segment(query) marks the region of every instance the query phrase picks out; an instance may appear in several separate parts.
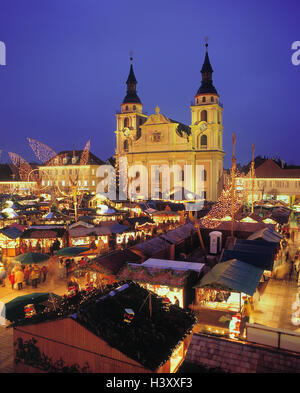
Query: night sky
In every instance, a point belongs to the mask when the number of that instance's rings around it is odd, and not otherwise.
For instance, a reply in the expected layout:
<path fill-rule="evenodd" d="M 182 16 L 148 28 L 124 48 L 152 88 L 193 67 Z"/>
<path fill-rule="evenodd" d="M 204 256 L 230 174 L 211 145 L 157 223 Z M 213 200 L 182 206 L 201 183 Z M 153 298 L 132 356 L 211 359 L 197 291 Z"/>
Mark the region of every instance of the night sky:
<path fill-rule="evenodd" d="M 286 162 L 300 165 L 299 148 L 300 118 L 300 67 L 292 64 L 292 43 L 300 40 L 300 3 L 293 0 L 278 1 L 182 0 L 138 1 L 110 0 L 0 0 L 0 41 L 4 41 L 7 49 L 7 65 L 0 67 L 0 98 L 1 162 L 9 162 L 7 151 L 18 153 L 31 162 L 35 158 L 25 138 L 35 138 L 45 143 L 57 152 L 63 150 L 82 149 L 87 141 L 91 138 L 91 151 L 104 160 L 113 155 L 115 147 L 115 115 L 126 93 L 126 81 L 130 67 L 129 53 L 132 49 L 135 75 L 138 81 L 137 89 L 147 114 L 154 113 L 156 104 L 164 115 L 190 125 L 190 105 L 200 85 L 201 77 L 200 71 L 205 55 L 205 36 L 209 37 L 209 55 L 214 71 L 213 80 L 224 106 L 224 167 L 229 167 L 232 150 L 232 132 L 236 133 L 237 143 L 236 150 L 237 162 L 246 163 L 251 160 L 251 144 L 256 144 L 256 155 L 279 156 Z"/>

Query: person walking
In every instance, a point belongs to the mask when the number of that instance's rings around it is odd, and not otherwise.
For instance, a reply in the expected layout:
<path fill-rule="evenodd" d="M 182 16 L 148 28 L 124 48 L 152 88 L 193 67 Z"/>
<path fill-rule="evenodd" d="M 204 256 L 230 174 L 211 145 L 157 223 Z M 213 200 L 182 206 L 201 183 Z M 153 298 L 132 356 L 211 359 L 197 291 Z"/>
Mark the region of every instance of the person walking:
<path fill-rule="evenodd" d="M 3 263 L 0 263 L 0 283 L 4 288 L 5 284 L 6 273 Z"/>
<path fill-rule="evenodd" d="M 9 275 L 9 280 L 11 284 L 11 288 L 14 289 L 15 279 L 15 275 L 14 271 L 11 271 Z"/>
<path fill-rule="evenodd" d="M 48 271 L 47 266 L 44 265 L 41 269 L 42 278 L 42 282 L 45 282 L 46 280 L 47 275 Z"/>
<path fill-rule="evenodd" d="M 26 265 L 25 269 L 24 270 L 24 277 L 26 285 L 29 285 L 29 281 L 31 269 L 31 265 Z"/>
<path fill-rule="evenodd" d="M 17 270 L 15 273 L 15 283 L 17 284 L 18 290 L 22 290 L 23 288 L 24 274 L 22 270 Z"/>
<path fill-rule="evenodd" d="M 38 266 L 33 266 L 33 269 L 30 275 L 31 283 L 32 281 L 32 286 L 35 288 L 37 288 L 38 281 L 40 274 L 40 272 L 38 268 L 36 267 Z"/>
<path fill-rule="evenodd" d="M 59 278 L 64 278 L 65 276 L 65 265 L 63 259 L 60 259 L 58 263 L 59 271 Z"/>
<path fill-rule="evenodd" d="M 249 323 L 252 311 L 252 306 L 250 301 L 247 296 L 243 296 L 244 303 L 242 308 L 241 315 L 241 327 L 240 334 L 242 338 L 244 335 L 244 330 L 246 326 L 246 323 Z"/>

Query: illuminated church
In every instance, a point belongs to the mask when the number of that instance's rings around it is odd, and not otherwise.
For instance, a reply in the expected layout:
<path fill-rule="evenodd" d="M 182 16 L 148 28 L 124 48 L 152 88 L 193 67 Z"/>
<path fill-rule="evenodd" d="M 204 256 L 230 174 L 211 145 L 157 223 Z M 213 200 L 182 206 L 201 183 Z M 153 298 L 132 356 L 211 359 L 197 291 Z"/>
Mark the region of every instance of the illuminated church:
<path fill-rule="evenodd" d="M 137 83 L 132 62 L 127 80 L 127 93 L 121 105 L 121 112 L 116 114 L 117 122 L 116 136 L 117 140 L 116 155 L 118 161 L 123 157 L 127 157 L 128 169 L 133 165 L 144 165 L 148 170 L 148 192 L 150 196 L 151 182 L 157 174 L 151 168 L 164 165 L 180 167 L 182 173 L 179 177 L 171 172 L 169 178 L 171 190 L 185 189 L 188 182 L 188 190 L 197 195 L 209 201 L 216 201 L 222 188 L 223 166 L 223 158 L 225 154 L 223 150 L 223 141 L 222 108 L 217 91 L 213 84 L 212 75 L 213 71 L 209 57 L 206 43 L 206 51 L 203 65 L 201 70 L 202 78 L 201 84 L 196 93 L 194 101 L 191 106 L 191 125 L 187 126 L 160 113 L 160 109 L 156 106 L 155 113 L 149 116 L 143 113 L 143 106 L 136 89 Z M 189 180 L 185 182 L 187 174 L 183 172 L 185 165 L 189 165 L 191 169 L 188 173 Z M 138 172 L 130 179 L 145 178 L 145 174 Z M 163 188 L 163 174 L 158 174 L 158 185 Z M 186 199 L 183 192 L 181 199 Z M 137 187 L 137 192 L 141 191 Z"/>

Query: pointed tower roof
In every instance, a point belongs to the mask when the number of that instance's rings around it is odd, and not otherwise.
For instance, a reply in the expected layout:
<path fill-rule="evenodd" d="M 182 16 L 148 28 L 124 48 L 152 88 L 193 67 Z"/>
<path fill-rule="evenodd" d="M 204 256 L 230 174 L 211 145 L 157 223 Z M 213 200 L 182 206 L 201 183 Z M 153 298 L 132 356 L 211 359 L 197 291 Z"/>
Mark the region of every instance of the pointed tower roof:
<path fill-rule="evenodd" d="M 208 52 L 207 50 L 208 44 L 206 44 L 206 51 L 205 58 L 201 71 L 201 73 L 213 73 L 213 71 L 209 58 Z"/>
<path fill-rule="evenodd" d="M 130 66 L 130 70 L 126 83 L 127 85 L 131 83 L 133 84 L 137 84 L 137 80 L 136 80 L 133 68 L 133 67 L 132 63 Z"/>
<path fill-rule="evenodd" d="M 134 72 L 132 62 L 132 57 L 130 57 L 131 62 L 129 74 L 126 82 L 127 86 L 127 93 L 123 101 L 123 105 L 125 103 L 140 103 L 141 105 L 141 101 L 136 92 L 136 88 L 137 82 Z"/>
<path fill-rule="evenodd" d="M 209 46 L 206 42 L 206 52 L 204 62 L 201 70 L 202 78 L 201 85 L 197 92 L 196 97 L 197 95 L 206 94 L 216 94 L 218 95 L 217 91 L 213 85 L 212 79 L 212 75 L 213 71 L 210 61 L 207 48 Z"/>

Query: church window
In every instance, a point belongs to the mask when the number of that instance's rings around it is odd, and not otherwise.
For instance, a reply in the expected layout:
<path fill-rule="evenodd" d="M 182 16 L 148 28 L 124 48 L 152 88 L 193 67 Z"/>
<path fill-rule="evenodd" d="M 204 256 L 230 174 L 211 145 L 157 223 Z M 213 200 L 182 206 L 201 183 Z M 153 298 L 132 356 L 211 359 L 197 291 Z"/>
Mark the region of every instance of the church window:
<path fill-rule="evenodd" d="M 128 106 L 126 104 L 125 110 L 127 111 L 128 110 Z"/>
<path fill-rule="evenodd" d="M 136 106 L 134 104 L 133 106 L 133 110 L 135 111 L 136 110 Z"/>
<path fill-rule="evenodd" d="M 124 127 L 129 127 L 129 118 L 126 117 L 124 120 Z"/>
<path fill-rule="evenodd" d="M 202 102 L 206 102 L 206 97 L 204 97 L 206 96 L 202 97 Z"/>
<path fill-rule="evenodd" d="M 125 140 L 124 143 L 124 151 L 126 151 L 126 153 L 129 149 L 129 147 L 128 140 Z"/>
<path fill-rule="evenodd" d="M 206 149 L 207 147 L 207 135 L 202 135 L 200 139 L 200 148 L 202 149 Z"/>
<path fill-rule="evenodd" d="M 202 173 L 203 178 L 201 179 L 204 181 L 208 180 L 207 179 L 207 171 L 204 169 Z"/>
<path fill-rule="evenodd" d="M 138 128 L 137 131 L 136 135 L 136 139 L 139 139 L 141 136 L 141 128 Z"/>
<path fill-rule="evenodd" d="M 214 97 L 212 95 L 211 100 L 211 102 L 214 102 Z"/>
<path fill-rule="evenodd" d="M 208 111 L 205 110 L 201 111 L 201 121 L 207 121 L 207 112 Z"/>

